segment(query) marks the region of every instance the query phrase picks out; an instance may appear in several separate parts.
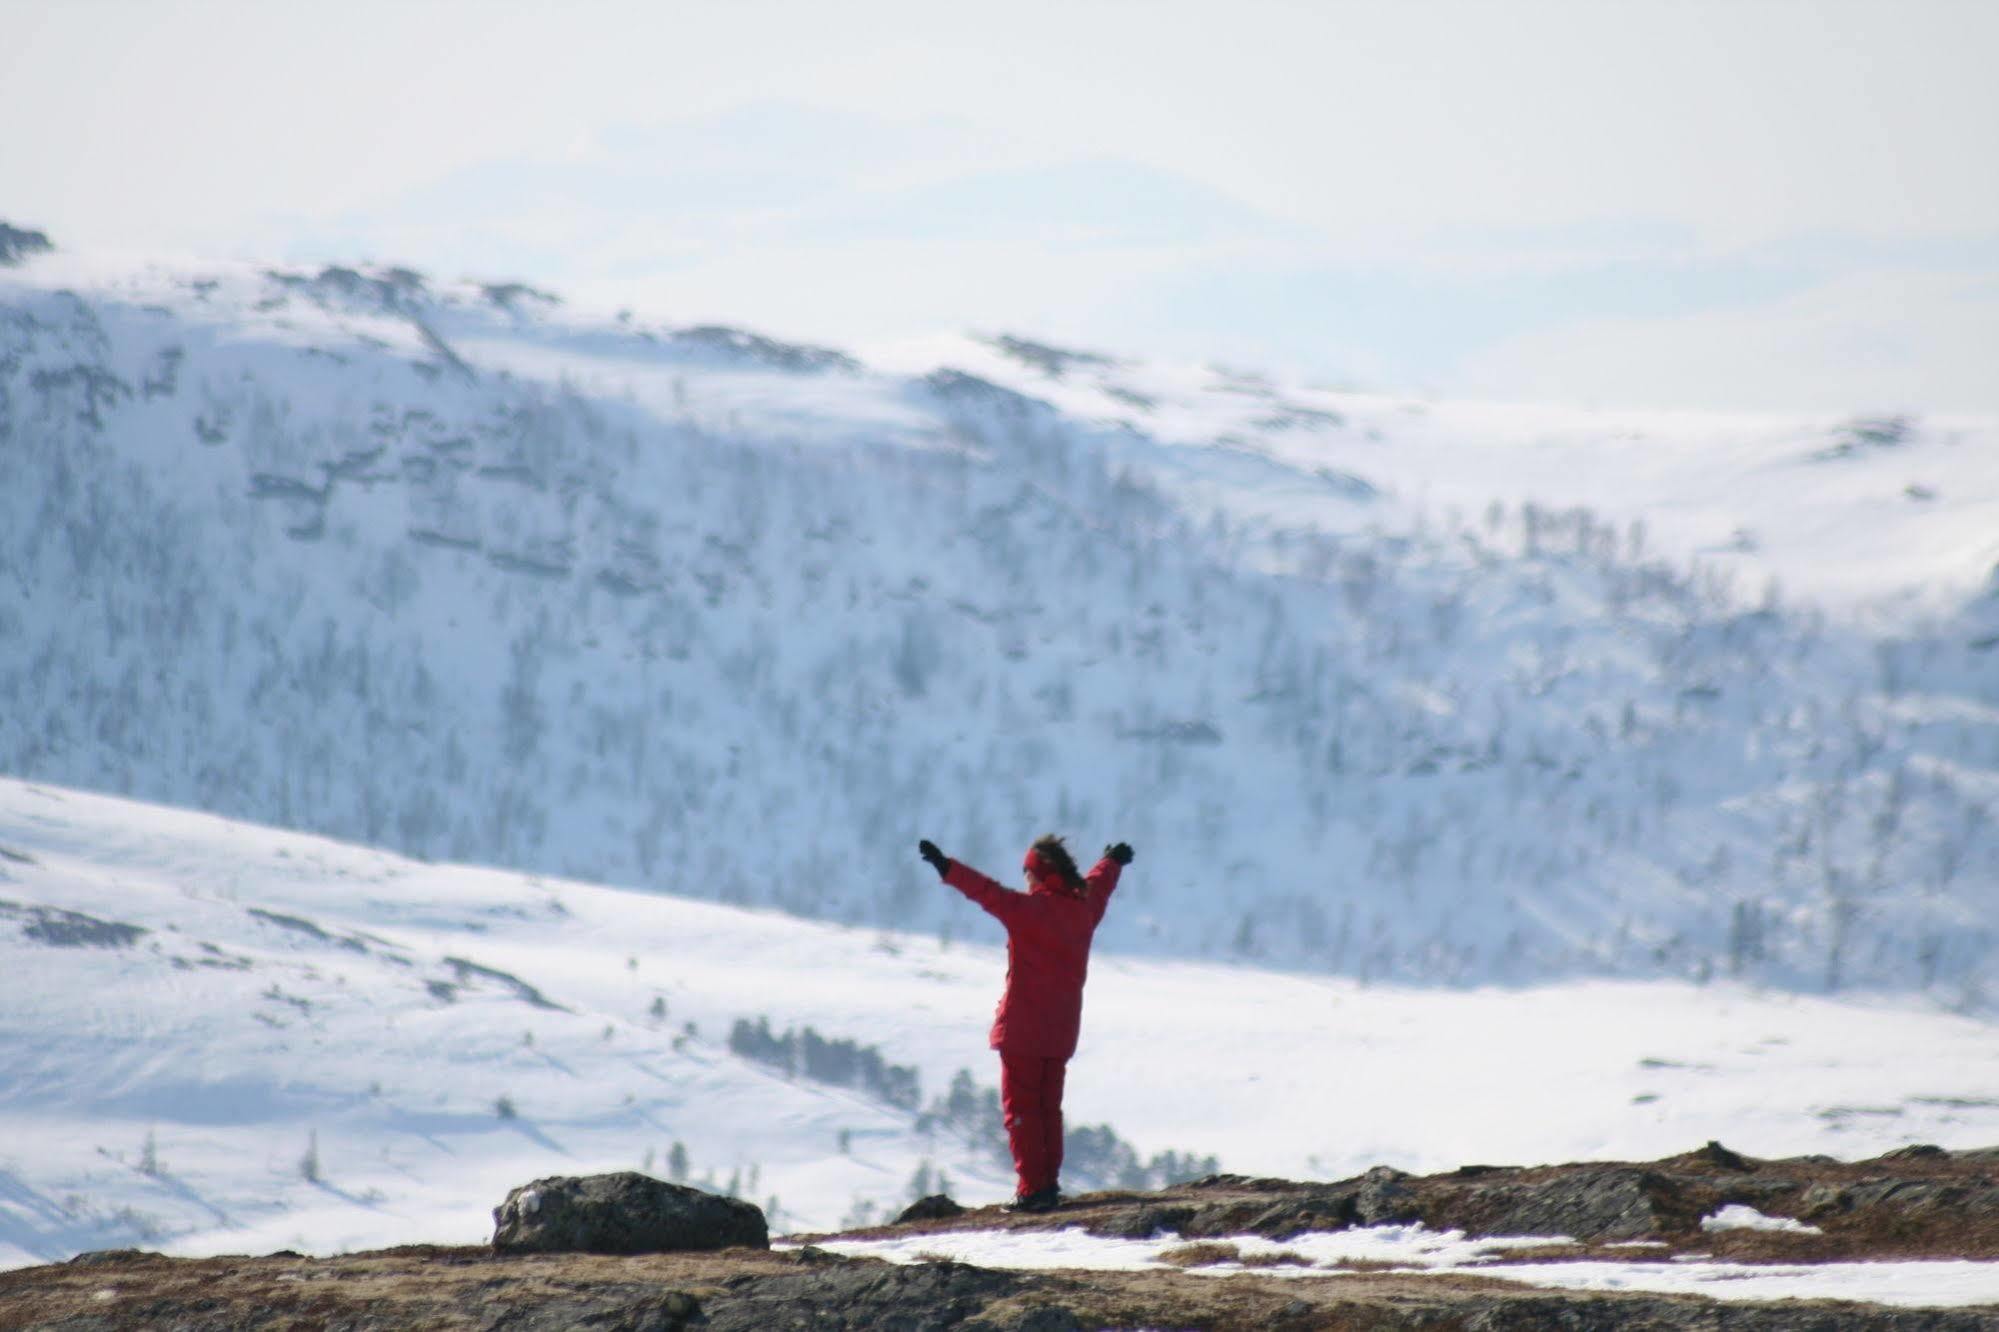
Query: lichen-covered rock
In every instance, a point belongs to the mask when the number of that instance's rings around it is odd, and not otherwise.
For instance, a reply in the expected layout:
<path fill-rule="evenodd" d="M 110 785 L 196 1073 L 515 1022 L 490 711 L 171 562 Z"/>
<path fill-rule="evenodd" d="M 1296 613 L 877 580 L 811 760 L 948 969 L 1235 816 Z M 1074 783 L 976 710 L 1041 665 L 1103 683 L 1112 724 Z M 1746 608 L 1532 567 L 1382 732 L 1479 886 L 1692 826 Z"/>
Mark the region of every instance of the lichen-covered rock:
<path fill-rule="evenodd" d="M 610 1254 L 711 1250 L 735 1247 L 769 1248 L 768 1227 L 762 1210 L 749 1203 L 658 1180 L 633 1171 L 581 1177 L 548 1177 L 514 1189 L 494 1212 L 496 1227 L 492 1247 L 503 1252 L 580 1252 Z"/>

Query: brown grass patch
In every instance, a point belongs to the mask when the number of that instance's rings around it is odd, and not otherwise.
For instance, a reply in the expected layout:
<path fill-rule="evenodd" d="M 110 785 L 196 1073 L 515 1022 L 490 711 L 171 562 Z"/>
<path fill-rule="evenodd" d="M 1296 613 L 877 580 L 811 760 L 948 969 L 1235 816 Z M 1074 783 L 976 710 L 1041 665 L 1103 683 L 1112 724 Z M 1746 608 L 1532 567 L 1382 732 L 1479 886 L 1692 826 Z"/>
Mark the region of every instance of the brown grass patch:
<path fill-rule="evenodd" d="M 1241 1262 L 1242 1256 L 1237 1245 L 1228 1242 L 1202 1241 L 1163 1251 L 1159 1256 L 1159 1261 L 1182 1268 Z"/>
<path fill-rule="evenodd" d="M 1265 1269 L 1280 1266 L 1312 1267 L 1313 1261 L 1291 1250 L 1243 1254 L 1236 1243 L 1224 1241 L 1199 1241 L 1164 1251 L 1159 1256 L 1159 1261 L 1182 1268 L 1187 1268 L 1234 1263 L 1250 1269 Z"/>

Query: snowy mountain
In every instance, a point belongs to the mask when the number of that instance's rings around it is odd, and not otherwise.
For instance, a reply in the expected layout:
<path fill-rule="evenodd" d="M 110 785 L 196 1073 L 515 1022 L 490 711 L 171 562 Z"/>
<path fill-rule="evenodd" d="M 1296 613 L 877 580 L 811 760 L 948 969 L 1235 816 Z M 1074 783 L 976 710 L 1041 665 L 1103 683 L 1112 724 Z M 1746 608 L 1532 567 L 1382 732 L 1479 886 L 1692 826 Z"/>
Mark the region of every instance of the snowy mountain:
<path fill-rule="evenodd" d="M 1787 986 L 1913 988 L 1977 1007 L 1993 978 L 1999 854 L 1999 422 L 1864 414 L 1844 420 L 1632 415 L 1395 401 L 1218 369 L 1140 365 L 1002 336 L 856 356 L 725 329 L 579 311 L 523 284 L 444 283 L 409 271 L 166 264 L 53 253 L 0 272 L 0 771 L 333 835 L 385 848 L 949 937 L 969 926 L 911 853 L 919 834 L 999 875 L 1041 830 L 1139 846 L 1139 891 L 1104 926 L 1109 951 L 1260 962 L 1369 979 L 1520 982 L 1564 976 L 1740 977 Z"/>
<path fill-rule="evenodd" d="M 932 1186 L 979 1204 L 1010 1194 L 983 1040 L 1005 957 L 977 909 L 931 885 L 971 943 L 797 920 L 781 914 L 474 867 L 447 865 L 100 795 L 0 778 L 0 1268 L 62 1259 L 82 1250 L 136 1244 L 180 1253 L 327 1252 L 404 1243 L 479 1243 L 508 1189 L 543 1175 L 637 1168 L 741 1193 L 771 1210 L 776 1231 L 827 1228 L 880 1215 Z M 1966 1148 L 1999 1140 L 1999 1049 L 1986 1022 L 1939 1011 L 1929 1000 L 1801 997 L 1728 983 L 1582 981 L 1518 989 L 1410 988 L 1215 964 L 1101 955 L 1092 967 L 1082 1047 L 1069 1075 L 1070 1189 L 1146 1181 L 1210 1168 L 1302 1178 L 1345 1178 L 1379 1162 L 1427 1172 L 1467 1163 L 1656 1158 L 1717 1137 L 1750 1154 L 1870 1155 L 1914 1141 Z M 1139 864 L 1112 911 L 1137 910 L 1149 885 Z M 774 1062 L 769 1045 L 788 1033 L 797 1058 Z"/>

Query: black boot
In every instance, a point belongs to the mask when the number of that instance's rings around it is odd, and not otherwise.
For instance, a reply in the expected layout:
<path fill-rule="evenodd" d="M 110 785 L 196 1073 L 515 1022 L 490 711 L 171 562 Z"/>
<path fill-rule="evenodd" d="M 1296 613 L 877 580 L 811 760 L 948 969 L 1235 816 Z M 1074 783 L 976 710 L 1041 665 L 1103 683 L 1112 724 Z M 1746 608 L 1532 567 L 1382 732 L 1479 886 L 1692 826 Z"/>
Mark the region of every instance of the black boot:
<path fill-rule="evenodd" d="M 1024 1213 L 1040 1213 L 1054 1210 L 1060 1202 L 1059 1190 L 1052 1185 L 1032 1193 L 1018 1196 L 1012 1203 L 1007 1205 L 1007 1210 Z"/>

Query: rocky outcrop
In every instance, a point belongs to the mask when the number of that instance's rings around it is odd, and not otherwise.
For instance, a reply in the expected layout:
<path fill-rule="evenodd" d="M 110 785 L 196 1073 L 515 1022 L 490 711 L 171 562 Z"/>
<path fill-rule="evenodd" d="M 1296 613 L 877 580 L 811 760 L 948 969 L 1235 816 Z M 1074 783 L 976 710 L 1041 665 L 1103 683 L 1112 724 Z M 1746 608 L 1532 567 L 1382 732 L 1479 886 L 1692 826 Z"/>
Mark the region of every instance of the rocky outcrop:
<path fill-rule="evenodd" d="M 1208 1332 L 1379 1332 L 1407 1328 L 1524 1332 L 1642 1329 L 1652 1332 L 1843 1332 L 1999 1332 L 1999 1310 L 1890 1308 L 1826 1301 L 1720 1304 L 1696 1297 L 1552 1291 L 1472 1277 L 1356 1271 L 1312 1280 L 1248 1272 L 1221 1279 L 1176 1271 L 1005 1272 L 941 1261 L 901 1266 L 814 1250 L 627 1255 L 503 1254 L 486 1249 L 412 1247 L 322 1260 L 284 1253 L 261 1258 L 172 1259 L 150 1254 L 106 1254 L 96 1262 L 0 1272 L 0 1328 L 53 1328 L 82 1332 L 171 1327 L 180 1332 L 276 1332 L 280 1329 L 423 1329 L 427 1332 L 682 1332 L 749 1332 L 792 1327 L 822 1332 L 1066 1332 L 1118 1328 L 1200 1328 Z"/>
<path fill-rule="evenodd" d="M 1698 1214 L 1689 1217 L 1683 1189 L 1668 1175 L 1642 1168 L 1612 1166 L 1563 1174 L 1548 1180 L 1472 1182 L 1462 1189 L 1439 1197 L 1427 1211 L 1441 1221 L 1448 1215 L 1451 1228 L 1482 1235 L 1565 1236 L 1588 1242 L 1651 1240 L 1698 1221 Z"/>
<path fill-rule="evenodd" d="M 1150 1195 L 1089 1195 L 1057 1214 L 1060 1224 L 1083 1225 L 1096 1234 L 1136 1239 L 1171 1231 L 1194 1239 L 1253 1234 L 1283 1241 L 1305 1232 L 1410 1222 L 1474 1236 L 1559 1236 L 1584 1246 L 1636 1241 L 1712 1248 L 1718 1242 L 1699 1223 L 1728 1205 L 1806 1221 L 1823 1230 L 1819 1236 L 1748 1234 L 1718 1241 L 1723 1247 L 1775 1249 L 1783 1257 L 1884 1256 L 1999 1257 L 1999 1152 L 1950 1152 L 1926 1146 L 1903 1148 L 1871 1161 L 1844 1163 L 1821 1157 L 1758 1161 L 1711 1142 L 1699 1150 L 1649 1163 L 1587 1163 L 1534 1167 L 1471 1166 L 1420 1178 L 1380 1166 L 1349 1180 L 1318 1184 L 1217 1175 Z"/>
<path fill-rule="evenodd" d="M 1826 1300 L 1721 1303 L 1698 1296 L 1535 1289 L 1464 1267 L 1446 1274 L 1345 1269 L 1286 1276 L 1246 1269 L 1218 1279 L 1169 1266 L 1141 1271 L 1002 1271 L 937 1258 L 900 1265 L 805 1247 L 769 1251 L 758 1214 L 754 1240 L 726 1239 L 723 1223 L 694 1226 L 697 1252 L 588 1251 L 661 1242 L 663 1216 L 684 1205 L 707 1217 L 757 1209 L 636 1175 L 541 1180 L 512 1193 L 499 1215 L 503 1232 L 531 1217 L 552 1223 L 544 1249 L 414 1247 L 316 1260 L 293 1253 L 195 1260 L 124 1250 L 85 1255 L 67 1264 L 0 1273 L 0 1328 L 57 1327 L 79 1332 L 157 1326 L 204 1332 L 297 1328 L 420 1328 L 451 1332 L 591 1328 L 606 1332 L 905 1329 L 909 1332 L 1073 1332 L 1098 1328 L 1197 1327 L 1216 1332 L 1422 1328 L 1533 1332 L 1548 1328 L 1755 1332 L 1999 1332 L 1999 1308 L 1896 1308 Z M 1650 1163 L 1591 1163 L 1523 1168 L 1476 1166 L 1419 1178 L 1384 1166 L 1334 1184 L 1219 1175 L 1152 1194 L 1088 1194 L 1044 1215 L 960 1208 L 939 1196 L 870 1234 L 909 1237 L 958 1230 L 1087 1228 L 1101 1234 L 1294 1235 L 1304 1230 L 1413 1221 L 1480 1234 L 1535 1232 L 1572 1237 L 1531 1251 L 1537 1262 L 1633 1257 L 1624 1236 L 1651 1237 L 1644 1262 L 1697 1252 L 1728 1260 L 1804 1262 L 1899 1257 L 1999 1259 L 1999 1153 L 1904 1149 L 1870 1161 L 1758 1160 L 1715 1145 Z M 1776 1216 L 1810 1216 L 1820 1232 L 1703 1231 L 1700 1219 L 1733 1202 Z"/>
<path fill-rule="evenodd" d="M 751 1204 L 629 1171 L 584 1177 L 549 1177 L 514 1189 L 494 1212 L 496 1228 L 492 1244 L 500 1252 L 627 1254 L 714 1250 L 735 1247 L 768 1248 L 768 1227 L 762 1210 Z"/>

